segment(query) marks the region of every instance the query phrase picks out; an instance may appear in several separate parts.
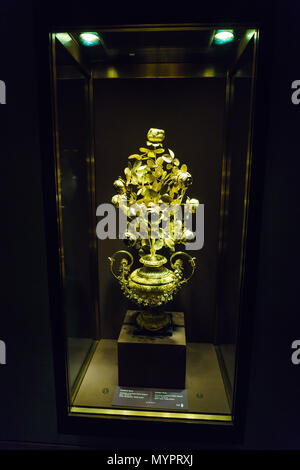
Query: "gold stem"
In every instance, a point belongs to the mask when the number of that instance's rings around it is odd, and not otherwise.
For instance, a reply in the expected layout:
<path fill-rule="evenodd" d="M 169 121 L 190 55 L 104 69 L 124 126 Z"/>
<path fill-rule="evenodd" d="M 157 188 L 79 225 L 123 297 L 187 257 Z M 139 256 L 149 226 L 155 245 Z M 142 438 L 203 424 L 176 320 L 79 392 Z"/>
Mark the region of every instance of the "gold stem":
<path fill-rule="evenodd" d="M 154 247 L 155 239 L 151 239 L 151 257 L 152 259 L 155 258 L 155 253 L 156 251 Z"/>

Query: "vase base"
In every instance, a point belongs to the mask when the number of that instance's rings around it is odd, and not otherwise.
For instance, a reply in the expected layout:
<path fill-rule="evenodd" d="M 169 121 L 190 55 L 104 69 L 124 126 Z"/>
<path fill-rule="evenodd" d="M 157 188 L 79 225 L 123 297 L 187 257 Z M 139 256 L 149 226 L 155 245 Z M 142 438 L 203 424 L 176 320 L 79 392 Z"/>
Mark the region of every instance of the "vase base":
<path fill-rule="evenodd" d="M 173 328 L 172 314 L 164 312 L 139 311 L 134 314 L 134 329 L 133 334 L 136 335 L 161 336 L 172 336 L 174 327 Z"/>

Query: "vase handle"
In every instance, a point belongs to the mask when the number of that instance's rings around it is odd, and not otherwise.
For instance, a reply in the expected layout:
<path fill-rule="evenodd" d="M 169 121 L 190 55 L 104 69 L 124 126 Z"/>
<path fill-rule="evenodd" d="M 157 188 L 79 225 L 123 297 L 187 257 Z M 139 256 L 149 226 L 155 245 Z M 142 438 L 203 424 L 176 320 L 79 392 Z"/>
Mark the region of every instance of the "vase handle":
<path fill-rule="evenodd" d="M 188 282 L 190 280 L 194 273 L 196 264 L 195 263 L 195 257 L 192 257 L 188 254 L 184 252 L 174 252 L 170 258 L 170 263 L 172 268 L 177 270 L 178 268 L 179 272 L 183 274 L 183 263 L 182 259 L 178 258 L 175 262 L 173 258 L 178 257 L 182 256 L 187 258 L 189 263 L 191 267 L 191 272 L 189 276 L 185 278 L 183 278 L 180 282 L 180 284 L 184 284 Z"/>
<path fill-rule="evenodd" d="M 110 270 L 114 277 L 118 280 L 124 279 L 129 273 L 129 272 L 134 260 L 132 255 L 128 251 L 122 250 L 118 250 L 120 251 L 115 252 L 112 256 L 108 258 L 110 262 Z M 119 271 L 119 275 L 115 272 L 114 268 L 114 264 L 118 255 L 122 255 L 122 257 L 120 261 L 118 271 Z M 129 262 L 127 258 L 126 260 L 126 255 L 129 259 Z"/>

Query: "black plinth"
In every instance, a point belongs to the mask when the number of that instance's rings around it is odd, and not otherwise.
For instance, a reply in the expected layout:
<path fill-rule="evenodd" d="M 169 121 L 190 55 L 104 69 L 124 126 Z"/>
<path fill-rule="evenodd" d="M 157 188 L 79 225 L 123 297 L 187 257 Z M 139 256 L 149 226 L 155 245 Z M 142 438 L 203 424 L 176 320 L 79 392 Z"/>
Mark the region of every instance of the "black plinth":
<path fill-rule="evenodd" d="M 183 312 L 169 312 L 172 316 L 174 326 L 174 330 L 172 336 L 153 336 L 135 335 L 133 320 L 136 311 L 128 310 L 118 339 L 118 373 L 120 386 L 160 388 L 181 389 L 185 389 L 186 361 L 186 341 L 184 321 L 184 316 Z"/>

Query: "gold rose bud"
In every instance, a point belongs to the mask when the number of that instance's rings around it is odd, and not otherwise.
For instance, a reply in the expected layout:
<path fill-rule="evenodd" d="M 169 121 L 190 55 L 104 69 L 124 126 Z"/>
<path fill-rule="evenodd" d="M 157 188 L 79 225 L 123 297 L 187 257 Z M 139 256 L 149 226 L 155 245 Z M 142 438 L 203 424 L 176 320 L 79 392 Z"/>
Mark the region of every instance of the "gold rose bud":
<path fill-rule="evenodd" d="M 178 178 L 179 182 L 183 183 L 187 186 L 190 186 L 192 183 L 192 175 L 188 172 L 180 172 L 178 176 Z"/>
<path fill-rule="evenodd" d="M 147 140 L 150 142 L 156 143 L 160 143 L 164 141 L 165 137 L 165 131 L 161 129 L 152 128 L 148 131 L 147 136 Z"/>
<path fill-rule="evenodd" d="M 116 180 L 115 180 L 113 184 L 113 185 L 117 192 L 121 194 L 125 192 L 126 190 L 124 180 L 123 182 L 120 178 Z"/>

